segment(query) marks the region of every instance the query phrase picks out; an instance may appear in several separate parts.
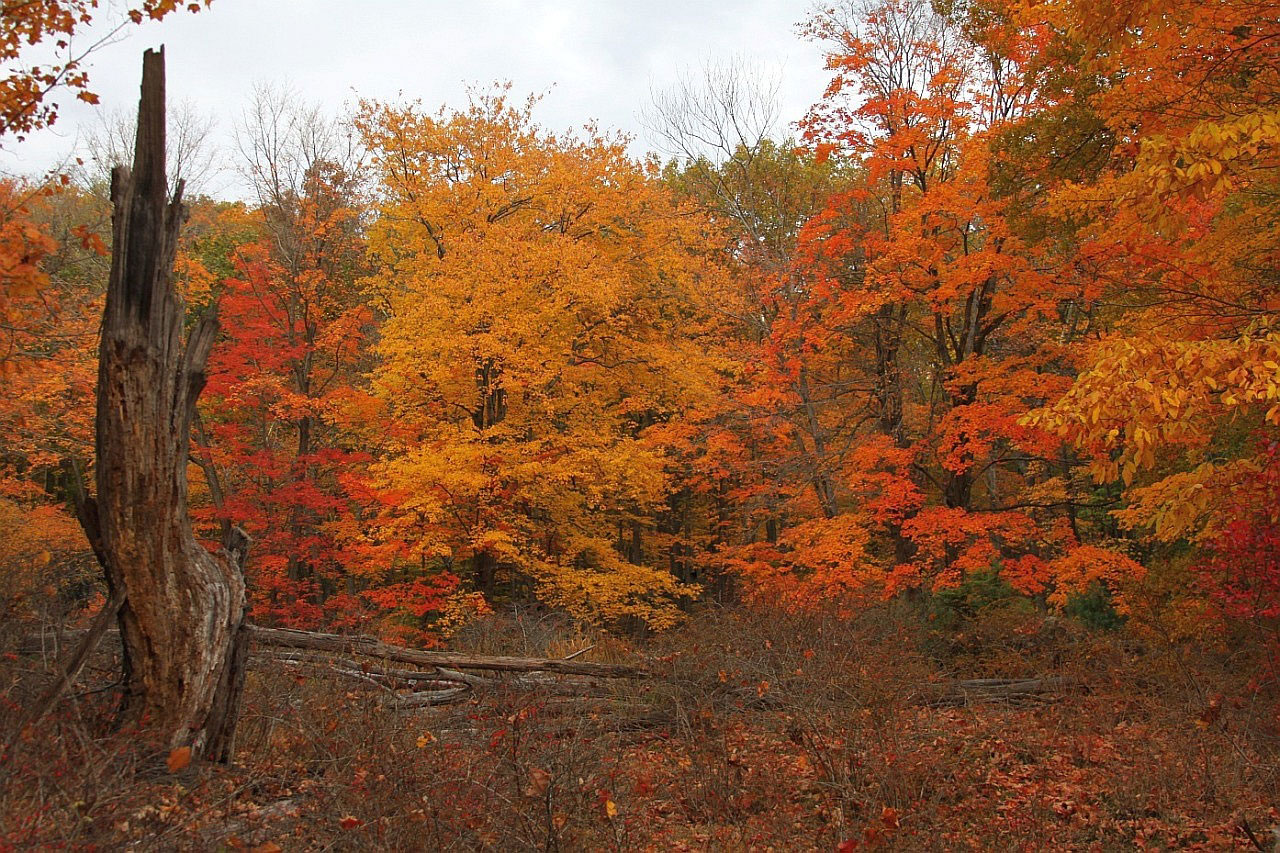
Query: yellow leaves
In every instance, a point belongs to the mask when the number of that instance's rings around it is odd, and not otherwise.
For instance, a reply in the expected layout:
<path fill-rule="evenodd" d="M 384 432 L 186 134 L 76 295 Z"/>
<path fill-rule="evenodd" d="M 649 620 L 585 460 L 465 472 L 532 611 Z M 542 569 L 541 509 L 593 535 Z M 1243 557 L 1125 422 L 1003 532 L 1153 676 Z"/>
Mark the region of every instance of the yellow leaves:
<path fill-rule="evenodd" d="M 1202 537 L 1219 525 L 1226 498 L 1245 483 L 1255 466 L 1247 456 L 1232 461 L 1202 464 L 1188 471 L 1177 471 L 1179 455 L 1208 445 L 1227 419 L 1245 417 L 1245 424 L 1280 423 L 1280 376 L 1280 334 L 1269 321 L 1259 321 L 1252 330 L 1233 339 L 1195 341 L 1146 336 L 1140 339 L 1118 339 L 1104 346 L 1070 391 L 1049 408 L 1030 413 L 1025 420 L 1056 432 L 1093 456 L 1090 467 L 1099 483 L 1119 479 L 1128 491 L 1128 506 L 1116 513 L 1123 524 L 1134 529 L 1149 528 L 1157 539 L 1168 542 Z M 1158 476 L 1162 459 L 1175 469 Z M 1156 474 L 1140 481 L 1141 472 Z"/>
<path fill-rule="evenodd" d="M 447 639 L 453 636 L 464 627 L 490 616 L 493 612 L 480 592 L 469 592 L 458 590 L 449 596 L 432 626 L 433 630 L 441 637 Z"/>
<path fill-rule="evenodd" d="M 1097 446 L 1108 453 L 1096 460 L 1094 471 L 1105 479 L 1120 477 L 1129 485 L 1138 471 L 1154 468 L 1158 450 L 1175 445 L 1194 445 L 1207 440 L 1219 418 L 1232 410 L 1276 399 L 1278 382 L 1273 364 L 1280 364 L 1280 334 L 1272 332 L 1235 340 L 1179 341 L 1148 336 L 1138 340 L 1120 339 L 1104 346 L 1090 368 L 1080 374 L 1073 388 L 1049 408 L 1028 413 L 1023 422 L 1054 431 L 1086 450 Z"/>
<path fill-rule="evenodd" d="M 526 570 L 536 579 L 539 597 L 549 605 L 561 608 L 577 618 L 593 623 L 611 625 L 628 620 L 640 620 L 656 631 L 670 628 L 682 621 L 684 615 L 677 605 L 683 599 L 691 598 L 699 590 L 695 586 L 679 583 L 669 571 L 629 562 L 617 555 L 613 541 L 566 532 L 561 545 L 563 552 L 552 559 L 541 557 L 530 561 Z"/>
<path fill-rule="evenodd" d="M 507 531 L 495 529 L 488 529 L 479 532 L 471 541 L 472 550 L 477 553 L 484 553 L 501 561 L 516 563 L 521 562 L 521 552 L 512 535 Z"/>
<path fill-rule="evenodd" d="M 1131 529 L 1149 528 L 1159 541 L 1172 542 L 1184 539 L 1197 540 L 1212 534 L 1217 526 L 1228 519 L 1220 515 L 1226 500 L 1244 486 L 1258 469 L 1252 460 L 1240 459 L 1221 463 L 1203 463 L 1189 471 L 1174 473 L 1131 491 L 1129 495 L 1129 505 L 1115 513 L 1120 523 Z"/>
<path fill-rule="evenodd" d="M 380 536 L 402 539 L 404 554 L 424 557 L 444 544 L 452 560 L 489 561 L 498 571 L 533 578 L 541 598 L 587 620 L 639 619 L 659 628 L 680 618 L 674 603 L 687 592 L 667 571 L 647 567 L 666 562 L 647 545 L 655 513 L 669 492 L 666 443 L 648 429 L 673 422 L 715 388 L 714 363 L 692 341 L 705 310 L 694 302 L 695 287 L 709 272 L 704 229 L 644 167 L 629 160 L 622 142 L 590 132 L 584 137 L 551 135 L 532 124 L 529 108 L 510 102 L 508 87 L 475 95 L 468 109 L 429 116 L 367 103 L 360 123 L 387 191 L 369 242 L 377 267 L 367 284 L 390 308 L 382 330 L 373 388 L 397 430 L 383 439 L 385 459 L 374 468 L 381 486 L 406 496 L 379 521 Z M 637 542 L 627 560 L 618 555 L 623 538 Z"/>

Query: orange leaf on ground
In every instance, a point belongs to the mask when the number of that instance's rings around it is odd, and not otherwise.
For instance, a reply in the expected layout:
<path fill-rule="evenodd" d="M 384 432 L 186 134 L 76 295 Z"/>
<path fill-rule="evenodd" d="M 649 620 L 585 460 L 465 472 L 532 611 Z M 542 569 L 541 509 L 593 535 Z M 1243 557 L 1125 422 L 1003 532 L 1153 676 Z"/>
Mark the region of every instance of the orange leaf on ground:
<path fill-rule="evenodd" d="M 166 760 L 166 765 L 170 773 L 175 773 L 185 768 L 191 763 L 192 755 L 192 749 L 188 746 L 182 746 L 172 750 Z"/>

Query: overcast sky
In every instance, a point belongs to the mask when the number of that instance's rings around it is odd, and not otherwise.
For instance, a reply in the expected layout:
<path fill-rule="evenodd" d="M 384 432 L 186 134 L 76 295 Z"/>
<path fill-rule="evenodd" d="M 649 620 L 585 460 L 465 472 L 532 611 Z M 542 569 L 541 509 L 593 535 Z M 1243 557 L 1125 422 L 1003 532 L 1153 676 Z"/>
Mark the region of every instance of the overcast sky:
<path fill-rule="evenodd" d="M 98 110 L 135 110 L 142 49 L 165 44 L 170 99 L 192 99 L 199 109 L 215 116 L 228 167 L 234 167 L 229 137 L 255 82 L 289 82 L 305 100 L 330 105 L 335 110 L 359 96 L 388 100 L 419 99 L 431 107 L 464 104 L 467 84 L 509 79 L 518 93 L 548 92 L 536 113 L 541 124 L 559 131 L 595 118 L 603 127 L 623 129 L 637 137 L 636 152 L 651 149 L 638 119 L 652 89 L 668 88 L 688 67 L 738 56 L 780 75 L 782 116 L 787 122 L 798 120 L 821 93 L 826 80 L 820 47 L 800 38 L 795 29 L 814 3 L 810 0 L 456 0 L 215 0 L 211 8 L 195 15 L 174 13 L 163 22 L 128 28 L 119 40 L 96 51 L 89 67 L 93 88 L 102 98 L 101 108 L 63 100 L 63 113 L 55 127 L 20 144 L 9 139 L 0 153 L 0 170 L 31 174 L 51 169 L 76 148 L 79 135 L 98 119 Z M 237 195 L 238 181 L 232 170 L 209 188 L 223 195 Z"/>

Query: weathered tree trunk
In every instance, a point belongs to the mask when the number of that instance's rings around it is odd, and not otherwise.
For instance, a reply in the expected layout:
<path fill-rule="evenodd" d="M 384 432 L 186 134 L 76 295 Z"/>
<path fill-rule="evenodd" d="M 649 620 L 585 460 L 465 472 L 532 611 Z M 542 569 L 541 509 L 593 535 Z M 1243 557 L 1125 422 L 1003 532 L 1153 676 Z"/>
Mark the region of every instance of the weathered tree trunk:
<path fill-rule="evenodd" d="M 184 307 L 171 282 L 179 230 L 185 218 L 180 183 L 170 201 L 166 192 L 164 72 L 163 52 L 145 52 L 133 170 L 118 165 L 112 173 L 113 257 L 101 335 L 97 417 L 97 496 L 88 535 L 97 542 L 111 588 L 124 593 L 119 623 L 126 664 L 125 716 L 171 746 L 190 745 L 197 754 L 223 761 L 230 755 L 243 675 L 245 592 L 240 566 L 244 542 L 225 541 L 220 554 L 209 553 L 193 536 L 187 508 L 187 467 L 191 423 L 218 323 L 212 311 L 197 324 L 183 348 Z"/>

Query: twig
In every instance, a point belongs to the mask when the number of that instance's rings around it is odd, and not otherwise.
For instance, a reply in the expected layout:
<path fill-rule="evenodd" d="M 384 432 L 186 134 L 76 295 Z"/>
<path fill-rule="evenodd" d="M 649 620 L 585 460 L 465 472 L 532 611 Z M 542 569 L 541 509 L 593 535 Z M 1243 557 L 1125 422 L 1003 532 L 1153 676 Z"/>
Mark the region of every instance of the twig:
<path fill-rule="evenodd" d="M 564 657 L 563 660 L 571 660 L 595 648 L 595 643 L 584 648 L 574 652 Z"/>

